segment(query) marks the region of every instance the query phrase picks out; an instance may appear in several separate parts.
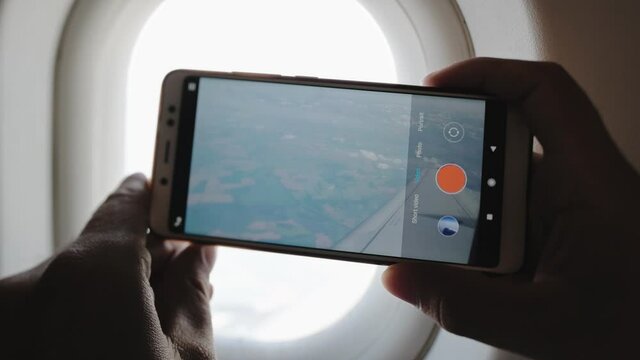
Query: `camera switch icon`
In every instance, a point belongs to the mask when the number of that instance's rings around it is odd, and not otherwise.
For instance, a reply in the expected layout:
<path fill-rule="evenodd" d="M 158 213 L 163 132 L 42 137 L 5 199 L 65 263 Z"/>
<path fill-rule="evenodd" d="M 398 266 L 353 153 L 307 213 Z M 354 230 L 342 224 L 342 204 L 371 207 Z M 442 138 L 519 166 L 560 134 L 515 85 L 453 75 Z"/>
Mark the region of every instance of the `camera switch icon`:
<path fill-rule="evenodd" d="M 456 143 L 460 142 L 464 138 L 465 132 L 464 127 L 460 123 L 456 122 L 450 122 L 445 124 L 443 130 L 443 135 L 446 140 L 451 143 Z"/>

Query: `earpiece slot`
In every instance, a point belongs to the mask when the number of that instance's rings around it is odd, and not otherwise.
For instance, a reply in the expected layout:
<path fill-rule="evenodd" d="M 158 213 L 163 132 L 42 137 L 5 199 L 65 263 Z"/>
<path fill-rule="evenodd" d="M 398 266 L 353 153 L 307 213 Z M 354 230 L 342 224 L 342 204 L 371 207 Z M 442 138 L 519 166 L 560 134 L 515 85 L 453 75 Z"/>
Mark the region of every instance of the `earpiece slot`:
<path fill-rule="evenodd" d="M 164 152 L 164 162 L 165 164 L 169 163 L 170 145 L 170 141 L 168 141 L 165 143 Z"/>

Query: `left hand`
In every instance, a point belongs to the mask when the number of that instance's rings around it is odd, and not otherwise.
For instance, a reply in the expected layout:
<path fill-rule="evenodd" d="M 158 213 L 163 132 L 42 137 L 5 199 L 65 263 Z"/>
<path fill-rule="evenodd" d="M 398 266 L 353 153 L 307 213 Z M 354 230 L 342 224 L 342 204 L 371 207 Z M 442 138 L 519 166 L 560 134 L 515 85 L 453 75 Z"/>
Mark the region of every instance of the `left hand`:
<path fill-rule="evenodd" d="M 18 314 L 11 317 L 17 320 L 15 342 L 8 345 L 13 355 L 20 358 L 145 359 L 214 359 L 213 338 L 209 305 L 213 290 L 208 279 L 215 260 L 215 247 L 152 239 L 146 245 L 149 208 L 149 192 L 145 177 L 136 174 L 127 179 L 99 208 L 75 242 L 41 266 L 26 273 L 0 282 L 0 298 L 10 299 L 17 307 Z M 0 335 L 11 330 L 0 324 Z"/>

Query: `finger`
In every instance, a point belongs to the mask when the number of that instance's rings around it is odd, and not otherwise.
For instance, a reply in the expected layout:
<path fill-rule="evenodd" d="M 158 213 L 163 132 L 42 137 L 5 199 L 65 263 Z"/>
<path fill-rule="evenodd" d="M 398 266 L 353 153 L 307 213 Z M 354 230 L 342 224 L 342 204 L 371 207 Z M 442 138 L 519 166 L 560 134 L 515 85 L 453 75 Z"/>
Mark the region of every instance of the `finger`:
<path fill-rule="evenodd" d="M 96 211 L 78 239 L 52 261 L 41 281 L 41 299 L 46 303 L 41 307 L 47 309 L 47 333 L 53 334 L 51 348 L 62 348 L 64 352 L 79 354 L 91 353 L 100 348 L 104 351 L 103 358 L 119 358 L 112 353 L 126 348 L 133 358 L 141 358 L 145 355 L 156 354 L 158 358 L 168 358 L 169 350 L 167 340 L 162 337 L 161 324 L 154 310 L 153 293 L 148 281 L 151 257 L 144 246 L 146 235 L 149 198 L 147 183 L 143 175 L 133 175 L 124 180 L 121 184 Z M 105 340 L 119 346 L 108 348 L 104 346 Z M 61 341 L 60 334 L 64 334 L 67 340 Z"/>
<path fill-rule="evenodd" d="M 538 266 L 540 255 L 548 239 L 548 232 L 550 229 L 546 225 L 546 218 L 552 209 L 557 209 L 555 205 L 561 199 L 547 191 L 553 184 L 541 184 L 541 180 L 545 179 L 545 172 L 548 172 L 545 164 L 543 155 L 533 152 L 532 154 L 529 180 L 531 185 L 528 189 L 528 221 L 526 241 L 524 243 L 525 247 L 523 264 L 519 272 L 523 274 L 528 280 L 533 279 Z M 545 189 L 542 193 L 533 191 L 540 188 Z"/>
<path fill-rule="evenodd" d="M 519 333 L 525 323 L 530 328 L 536 328 L 537 324 L 527 316 L 539 309 L 536 298 L 524 283 L 510 283 L 507 277 L 491 277 L 483 273 L 439 265 L 422 265 L 403 263 L 390 266 L 383 274 L 382 281 L 387 290 L 399 298 L 412 304 L 434 319 L 445 329 L 456 334 L 473 338 L 498 346 L 503 347 Z"/>
<path fill-rule="evenodd" d="M 146 247 L 151 255 L 152 261 L 152 275 L 161 275 L 170 262 L 174 258 L 186 248 L 190 245 L 190 242 L 186 241 L 164 239 L 152 233 L 147 236 Z"/>
<path fill-rule="evenodd" d="M 148 279 L 151 273 L 151 256 L 145 248 L 145 242 L 148 225 L 149 203 L 149 187 L 143 174 L 135 174 L 125 179 L 120 185 L 104 202 L 96 211 L 85 227 L 77 241 L 71 244 L 65 253 L 67 258 L 91 258 L 94 266 L 101 268 L 106 272 L 111 271 L 117 271 L 126 272 L 134 269 L 141 270 L 140 275 Z"/>
<path fill-rule="evenodd" d="M 502 99 L 521 105 L 528 125 L 539 139 L 544 148 L 553 151 L 591 151 L 594 142 L 608 141 L 607 133 L 602 125 L 597 112 L 582 90 L 561 66 L 551 63 L 533 62 L 484 58 L 477 58 L 458 63 L 428 76 L 424 81 L 428 86 L 468 89 L 494 95 Z"/>
<path fill-rule="evenodd" d="M 208 354 L 213 354 L 213 336 L 209 303 L 213 293 L 213 288 L 208 280 L 215 261 L 215 247 L 192 244 L 175 254 L 167 266 L 161 283 L 156 285 L 160 287 L 156 300 L 160 320 L 164 331 L 183 354 L 195 358 L 201 358 Z"/>
<path fill-rule="evenodd" d="M 149 207 L 149 191 L 145 176 L 141 174 L 135 174 L 126 178 L 120 185 L 106 200 L 95 213 L 83 230 L 82 235 L 93 234 L 98 234 L 110 236 L 111 241 L 129 242 L 131 239 L 126 236 L 113 236 L 117 234 L 135 235 L 141 245 L 145 236 L 148 225 Z"/>

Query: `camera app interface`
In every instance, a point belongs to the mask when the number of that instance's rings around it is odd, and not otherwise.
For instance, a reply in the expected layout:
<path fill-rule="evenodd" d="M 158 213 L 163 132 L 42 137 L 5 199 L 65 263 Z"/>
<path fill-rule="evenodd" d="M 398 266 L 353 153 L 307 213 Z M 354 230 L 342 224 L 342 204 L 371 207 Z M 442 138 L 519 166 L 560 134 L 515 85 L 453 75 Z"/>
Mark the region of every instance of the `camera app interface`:
<path fill-rule="evenodd" d="M 212 78 L 201 78 L 198 83 L 195 125 L 184 230 L 189 234 L 389 256 L 468 264 L 478 219 L 480 199 L 485 100 L 407 94 Z"/>

